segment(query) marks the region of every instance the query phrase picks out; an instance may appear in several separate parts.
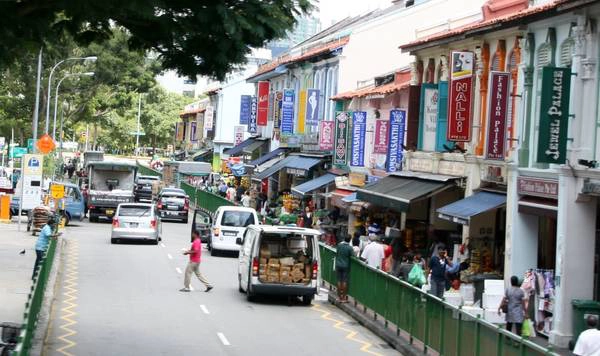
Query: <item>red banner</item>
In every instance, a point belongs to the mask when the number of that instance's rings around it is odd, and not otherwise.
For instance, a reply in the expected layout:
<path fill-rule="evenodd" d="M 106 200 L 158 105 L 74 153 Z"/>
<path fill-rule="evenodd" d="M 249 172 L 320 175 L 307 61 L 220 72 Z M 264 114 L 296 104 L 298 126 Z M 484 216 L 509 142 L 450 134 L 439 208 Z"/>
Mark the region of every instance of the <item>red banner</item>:
<path fill-rule="evenodd" d="M 492 160 L 504 160 L 506 152 L 506 136 L 508 112 L 509 84 L 510 74 L 507 72 L 499 72 L 493 71 L 490 76 L 488 114 L 487 144 L 486 158 Z"/>
<path fill-rule="evenodd" d="M 334 125 L 334 121 L 319 121 L 319 149 L 325 151 L 329 151 L 333 149 L 334 145 L 334 132 L 335 128 Z"/>
<path fill-rule="evenodd" d="M 450 79 L 448 103 L 448 124 L 447 137 L 448 141 L 466 142 L 470 141 L 471 137 L 472 117 L 472 102 L 473 80 L 473 66 L 474 56 L 472 52 L 452 52 L 451 56 L 452 60 L 452 69 Z"/>
<path fill-rule="evenodd" d="M 258 81 L 258 98 L 257 121 L 257 126 L 266 126 L 268 117 L 269 105 L 269 89 L 270 83 L 267 81 Z"/>
<path fill-rule="evenodd" d="M 375 137 L 374 148 L 373 152 L 376 153 L 387 154 L 389 145 L 388 141 L 389 131 L 389 120 L 381 120 L 377 119 L 375 127 Z"/>

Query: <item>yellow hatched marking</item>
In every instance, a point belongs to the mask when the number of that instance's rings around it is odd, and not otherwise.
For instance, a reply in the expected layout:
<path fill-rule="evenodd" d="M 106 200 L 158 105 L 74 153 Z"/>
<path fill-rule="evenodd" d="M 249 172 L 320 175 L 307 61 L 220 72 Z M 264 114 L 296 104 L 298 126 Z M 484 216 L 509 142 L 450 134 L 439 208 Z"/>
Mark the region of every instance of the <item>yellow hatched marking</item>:
<path fill-rule="evenodd" d="M 75 310 L 77 306 L 78 278 L 78 245 L 76 241 L 70 240 L 68 250 L 66 256 L 66 268 L 65 279 L 63 283 L 63 305 L 67 305 L 61 309 L 61 315 L 60 319 L 64 322 L 59 328 L 65 332 L 57 338 L 65 344 L 56 350 L 58 352 L 68 356 L 74 356 L 68 350 L 76 345 L 76 342 L 71 339 L 78 332 L 72 328 L 77 322 L 74 318 L 78 315 Z"/>

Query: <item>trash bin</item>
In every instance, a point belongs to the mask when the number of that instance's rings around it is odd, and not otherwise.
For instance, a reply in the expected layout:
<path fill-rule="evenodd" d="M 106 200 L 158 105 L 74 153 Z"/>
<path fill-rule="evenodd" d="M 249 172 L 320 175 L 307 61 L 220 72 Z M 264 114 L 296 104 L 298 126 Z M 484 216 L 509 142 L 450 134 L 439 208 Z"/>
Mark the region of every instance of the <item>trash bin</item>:
<path fill-rule="evenodd" d="M 600 302 L 591 300 L 581 300 L 575 299 L 572 300 L 573 312 L 573 346 L 581 332 L 587 330 L 586 319 L 588 315 L 594 315 L 600 319 Z"/>

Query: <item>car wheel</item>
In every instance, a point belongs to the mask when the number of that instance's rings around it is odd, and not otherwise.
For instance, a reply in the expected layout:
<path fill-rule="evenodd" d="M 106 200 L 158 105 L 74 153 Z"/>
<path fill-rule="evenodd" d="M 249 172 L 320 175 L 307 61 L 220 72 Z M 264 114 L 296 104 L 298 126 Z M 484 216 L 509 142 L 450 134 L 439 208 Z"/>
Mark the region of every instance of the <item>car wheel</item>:
<path fill-rule="evenodd" d="M 159 239 L 157 238 L 156 240 L 152 241 L 153 246 L 154 245 L 158 245 L 159 243 Z"/>
<path fill-rule="evenodd" d="M 241 275 L 238 274 L 238 290 L 240 293 L 244 293 L 244 290 L 242 289 L 241 280 Z"/>
<path fill-rule="evenodd" d="M 217 256 L 217 250 L 213 248 L 211 248 L 210 251 L 211 256 Z"/>
<path fill-rule="evenodd" d="M 183 221 L 184 224 L 188 224 L 188 218 L 185 218 Z"/>
<path fill-rule="evenodd" d="M 247 301 L 252 302 L 256 300 L 256 298 L 255 294 L 251 292 L 249 283 L 248 285 L 248 288 L 246 292 L 246 297 Z"/>
<path fill-rule="evenodd" d="M 116 244 L 117 243 L 117 239 L 111 238 L 111 244 Z"/>
<path fill-rule="evenodd" d="M 314 297 L 314 295 L 306 295 L 302 296 L 302 301 L 303 305 L 311 305 L 312 301 Z"/>
<path fill-rule="evenodd" d="M 70 222 L 70 218 L 69 214 L 64 214 L 63 216 L 64 222 L 64 226 L 68 226 Z"/>

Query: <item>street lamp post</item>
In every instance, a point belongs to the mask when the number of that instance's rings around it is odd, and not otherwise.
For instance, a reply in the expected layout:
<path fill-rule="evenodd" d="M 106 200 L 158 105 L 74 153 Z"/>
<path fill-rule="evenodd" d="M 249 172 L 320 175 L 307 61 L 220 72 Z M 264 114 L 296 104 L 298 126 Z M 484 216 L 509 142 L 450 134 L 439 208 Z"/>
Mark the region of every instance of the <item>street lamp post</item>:
<path fill-rule="evenodd" d="M 48 82 L 48 90 L 46 106 L 46 114 L 45 133 L 48 133 L 49 129 L 50 107 L 51 94 L 52 82 L 52 77 L 55 70 L 58 66 L 66 61 L 77 60 L 88 60 L 94 62 L 97 60 L 97 56 L 89 56 L 87 57 L 73 57 L 62 60 L 55 64 L 51 70 L 49 75 Z"/>
<path fill-rule="evenodd" d="M 85 72 L 83 73 L 71 73 L 64 76 L 58 83 L 55 92 L 54 114 L 53 117 L 53 127 L 52 136 L 53 140 L 56 140 L 55 133 L 56 135 L 56 122 L 57 112 L 58 94 L 59 88 L 62 82 L 66 79 L 70 77 L 79 76 L 93 76 L 95 72 Z"/>

